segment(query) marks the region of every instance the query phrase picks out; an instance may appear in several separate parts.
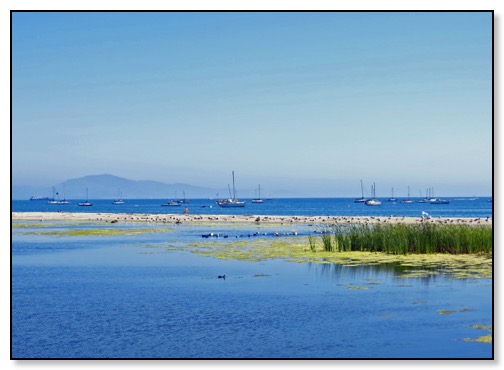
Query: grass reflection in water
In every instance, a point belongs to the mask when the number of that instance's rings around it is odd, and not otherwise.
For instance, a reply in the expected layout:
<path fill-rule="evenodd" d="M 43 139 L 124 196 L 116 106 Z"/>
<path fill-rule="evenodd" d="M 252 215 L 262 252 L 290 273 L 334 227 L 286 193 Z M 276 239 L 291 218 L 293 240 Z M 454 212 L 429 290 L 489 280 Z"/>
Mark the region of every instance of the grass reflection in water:
<path fill-rule="evenodd" d="M 150 248 L 161 248 L 174 251 L 187 251 L 200 255 L 229 260 L 258 261 L 273 259 L 282 259 L 292 262 L 303 263 L 310 262 L 320 264 L 325 264 L 348 268 L 356 268 L 360 266 L 380 270 L 391 270 L 398 276 L 405 278 L 420 278 L 432 276 L 443 273 L 455 278 L 492 278 L 492 257 L 488 254 L 414 254 L 398 255 L 381 252 L 364 252 L 358 251 L 340 252 L 328 251 L 318 248 L 314 250 L 310 247 L 307 237 L 289 237 L 280 239 L 265 238 L 261 239 L 236 241 L 232 240 L 205 241 L 191 242 L 187 244 L 148 246 Z"/>

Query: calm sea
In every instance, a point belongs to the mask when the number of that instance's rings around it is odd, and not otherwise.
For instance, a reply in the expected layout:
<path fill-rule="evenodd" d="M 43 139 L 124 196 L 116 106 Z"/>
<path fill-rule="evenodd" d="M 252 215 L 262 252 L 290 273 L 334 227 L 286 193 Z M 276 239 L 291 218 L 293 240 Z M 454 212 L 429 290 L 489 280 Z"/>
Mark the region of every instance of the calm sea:
<path fill-rule="evenodd" d="M 222 208 L 215 204 L 215 200 L 205 199 L 192 199 L 178 207 L 168 206 L 160 206 L 168 201 L 161 199 L 126 199 L 123 205 L 113 205 L 111 200 L 91 200 L 93 207 L 82 207 L 77 205 L 81 200 L 69 201 L 72 203 L 65 205 L 52 205 L 44 201 L 12 200 L 12 211 L 41 212 L 57 211 L 70 212 L 90 212 L 149 213 L 183 213 L 185 206 L 193 214 L 281 215 L 292 216 L 400 216 L 421 217 L 422 211 L 429 213 L 433 217 L 462 217 L 481 218 L 492 217 L 493 205 L 490 198 L 443 198 L 450 200 L 449 204 L 435 204 L 418 203 L 418 199 L 414 199 L 414 203 L 388 202 L 383 198 L 381 206 L 369 206 L 358 203 L 349 198 L 283 198 L 266 200 L 262 203 L 251 203 L 249 200 L 244 208 Z"/>
<path fill-rule="evenodd" d="M 492 279 L 454 279 L 440 270 L 424 278 L 405 278 L 396 265 L 364 266 L 348 266 L 333 264 L 295 263 L 279 259 L 256 262 L 218 259 L 185 252 L 183 246 L 202 242 L 221 243 L 225 240 L 205 240 L 200 236 L 211 231 L 233 235 L 247 232 L 246 225 L 171 225 L 168 232 L 165 225 L 137 223 L 117 223 L 115 229 L 148 228 L 148 233 L 123 236 L 74 236 L 62 234 L 66 230 L 99 229 L 112 226 L 90 222 L 36 222 L 14 221 L 12 229 L 12 358 L 492 358 L 493 344 L 465 341 L 489 334 L 486 330 L 474 329 L 474 325 L 490 326 L 493 322 Z M 449 205 L 387 204 L 375 208 L 355 203 L 348 199 L 274 199 L 261 204 L 249 204 L 243 209 L 221 209 L 210 200 L 192 200 L 187 205 L 192 213 L 232 213 L 282 215 L 416 215 L 424 209 L 435 216 L 482 217 L 492 216 L 492 204 L 484 200 L 453 200 Z M 99 200 L 91 207 L 80 207 L 75 204 L 58 207 L 67 211 L 162 213 L 182 212 L 184 207 L 160 207 L 160 200 L 127 200 L 125 205 L 113 206 L 110 201 Z M 12 201 L 13 211 L 50 211 L 59 208 L 40 201 Z M 294 229 L 305 236 L 310 225 L 265 226 L 251 225 L 253 231 L 289 233 Z M 226 246 L 232 247 L 235 239 L 226 239 Z M 442 316 L 440 309 L 453 312 Z"/>

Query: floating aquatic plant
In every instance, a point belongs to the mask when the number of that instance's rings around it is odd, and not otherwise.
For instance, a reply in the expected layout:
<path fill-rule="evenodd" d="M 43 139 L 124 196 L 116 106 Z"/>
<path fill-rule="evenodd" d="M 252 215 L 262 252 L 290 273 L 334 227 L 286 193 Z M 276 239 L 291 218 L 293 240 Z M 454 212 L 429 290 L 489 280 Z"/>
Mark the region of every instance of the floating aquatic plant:
<path fill-rule="evenodd" d="M 487 335 L 478 337 L 474 339 L 470 338 L 464 338 L 464 341 L 469 342 L 491 343 L 493 342 L 493 336 L 492 332 L 493 330 L 492 326 L 479 324 L 474 324 L 476 325 L 471 325 L 470 328 L 481 330 L 485 330 L 491 332 Z"/>
<path fill-rule="evenodd" d="M 382 252 L 355 251 L 343 252 L 325 251 L 319 242 L 316 246 L 316 253 L 306 247 L 309 242 L 309 237 L 287 237 L 281 239 L 261 238 L 250 240 L 236 240 L 228 239 L 182 243 L 170 246 L 169 250 L 179 250 L 216 258 L 230 260 L 259 261 L 271 259 L 283 259 L 291 262 L 302 263 L 310 262 L 320 264 L 336 264 L 350 268 L 357 268 L 361 266 L 370 266 L 391 269 L 401 278 L 422 278 L 440 274 L 446 274 L 453 278 L 492 278 L 492 256 L 485 254 L 417 254 L 399 255 Z"/>
<path fill-rule="evenodd" d="M 164 232 L 170 232 L 173 230 L 170 228 L 140 228 L 136 229 L 130 228 L 85 228 L 87 229 L 77 228 L 79 229 L 55 230 L 47 231 L 27 232 L 26 234 L 36 235 L 59 236 L 109 236 L 132 235 L 151 233 Z"/>
<path fill-rule="evenodd" d="M 464 308 L 465 309 L 455 310 L 437 310 L 438 314 L 443 315 L 447 315 L 457 313 L 461 313 L 473 311 L 472 309 Z"/>

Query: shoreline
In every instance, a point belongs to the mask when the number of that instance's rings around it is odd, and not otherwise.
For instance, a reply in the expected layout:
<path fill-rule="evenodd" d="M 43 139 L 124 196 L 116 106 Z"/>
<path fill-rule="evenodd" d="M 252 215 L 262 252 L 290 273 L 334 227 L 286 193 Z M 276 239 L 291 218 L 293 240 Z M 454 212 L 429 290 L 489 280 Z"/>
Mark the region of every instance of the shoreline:
<path fill-rule="evenodd" d="M 91 221 L 120 222 L 145 222 L 177 224 L 186 223 L 216 222 L 231 223 L 280 224 L 385 224 L 411 224 L 418 223 L 459 224 L 471 225 L 494 226 L 492 217 L 484 218 L 462 218 L 452 217 L 423 219 L 420 217 L 378 216 L 281 216 L 259 215 L 224 215 L 190 214 L 185 215 L 175 214 L 99 213 L 59 212 L 11 212 L 11 220 L 44 221 Z"/>

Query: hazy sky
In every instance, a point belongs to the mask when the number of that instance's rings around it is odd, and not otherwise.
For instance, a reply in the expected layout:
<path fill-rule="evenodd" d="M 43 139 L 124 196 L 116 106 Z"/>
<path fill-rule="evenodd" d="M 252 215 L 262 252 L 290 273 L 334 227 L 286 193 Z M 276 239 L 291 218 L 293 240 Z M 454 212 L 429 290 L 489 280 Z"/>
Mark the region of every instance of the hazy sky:
<path fill-rule="evenodd" d="M 492 190 L 492 13 L 357 13 L 335 12 L 313 13 L 50 13 L 36 13 L 13 13 L 12 23 L 12 183 L 50 185 L 86 175 L 107 173 L 136 180 L 155 180 L 170 183 L 179 182 L 211 187 L 227 187 L 234 169 L 240 188 L 253 189 L 260 183 L 265 195 L 286 190 L 313 196 L 360 196 L 360 179 L 369 187 L 376 181 L 377 196 L 388 197 L 393 186 L 395 196 L 405 196 L 409 185 L 413 197 L 433 186 L 437 195 L 490 195 Z"/>

